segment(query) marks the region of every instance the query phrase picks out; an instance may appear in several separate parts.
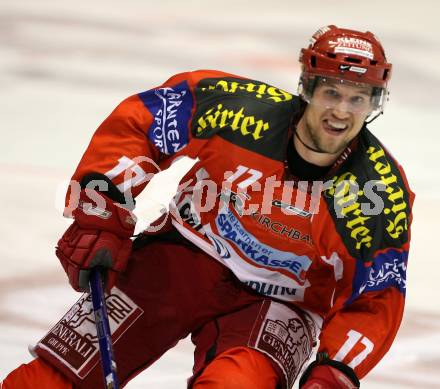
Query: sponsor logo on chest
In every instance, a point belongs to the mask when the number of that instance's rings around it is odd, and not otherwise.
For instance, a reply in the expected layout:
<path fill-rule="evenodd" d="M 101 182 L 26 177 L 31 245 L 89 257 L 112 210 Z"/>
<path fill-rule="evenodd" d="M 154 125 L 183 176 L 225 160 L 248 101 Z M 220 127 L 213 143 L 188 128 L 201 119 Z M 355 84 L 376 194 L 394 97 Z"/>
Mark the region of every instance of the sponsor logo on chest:
<path fill-rule="evenodd" d="M 262 226 L 267 230 L 279 236 L 286 237 L 298 241 L 303 241 L 307 243 L 311 243 L 310 234 L 304 234 L 300 231 L 291 226 L 288 226 L 279 221 L 275 221 L 266 215 L 262 215 L 255 211 L 251 216 L 258 224 Z"/>
<path fill-rule="evenodd" d="M 222 238 L 231 243 L 235 247 L 247 258 L 252 262 L 259 266 L 263 266 L 272 269 L 283 269 L 288 272 L 290 276 L 294 278 L 299 285 L 304 285 L 306 281 L 306 273 L 312 262 L 310 258 L 305 255 L 297 255 L 291 252 L 282 251 L 269 246 L 261 242 L 254 236 L 246 230 L 240 222 L 229 209 L 225 209 L 225 213 L 220 214 L 216 219 L 216 225 Z"/>

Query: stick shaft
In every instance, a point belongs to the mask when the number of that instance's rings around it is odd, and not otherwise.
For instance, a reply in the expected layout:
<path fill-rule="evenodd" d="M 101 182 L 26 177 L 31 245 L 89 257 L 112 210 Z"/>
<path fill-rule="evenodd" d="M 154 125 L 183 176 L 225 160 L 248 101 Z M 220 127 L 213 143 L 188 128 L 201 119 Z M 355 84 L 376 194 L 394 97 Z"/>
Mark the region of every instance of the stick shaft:
<path fill-rule="evenodd" d="M 107 389 L 119 389 L 119 385 L 116 373 L 116 364 L 113 352 L 111 333 L 107 313 L 104 290 L 100 272 L 98 269 L 92 269 L 90 279 L 90 284 L 92 300 L 95 317 L 95 321 L 99 345 L 101 362 L 104 376 L 104 387 Z"/>

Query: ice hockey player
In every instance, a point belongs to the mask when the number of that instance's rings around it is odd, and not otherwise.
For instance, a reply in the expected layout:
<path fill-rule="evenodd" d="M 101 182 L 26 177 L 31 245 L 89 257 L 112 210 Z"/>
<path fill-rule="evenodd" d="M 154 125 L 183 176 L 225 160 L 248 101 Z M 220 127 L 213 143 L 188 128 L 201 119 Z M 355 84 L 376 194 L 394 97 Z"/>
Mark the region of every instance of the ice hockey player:
<path fill-rule="evenodd" d="M 108 268 L 106 289 L 111 290 L 107 300 L 119 378 L 124 385 L 189 334 L 195 346 L 193 375 L 187 385 L 194 389 L 249 389 L 290 388 L 298 378 L 300 388 L 358 388 L 359 382 L 388 352 L 401 322 L 404 305 L 413 193 L 409 189 L 403 170 L 390 153 L 365 126 L 383 111 L 392 67 L 374 34 L 330 26 L 318 30 L 300 54 L 301 72 L 298 96 L 259 81 L 217 71 L 203 70 L 177 74 L 158 87 L 133 96 L 122 102 L 99 127 L 74 173 L 66 201 L 66 215 L 72 214 L 75 220 L 58 243 L 56 253 L 75 291 L 87 291 L 89 269 L 96 265 Z M 90 301 L 87 292 L 35 346 L 36 359 L 12 372 L 3 382 L 3 389 L 50 388 L 99 388 L 103 384 Z M 168 214 L 132 242 L 135 221 L 132 215 L 134 200 L 158 169 L 165 169 L 181 155 L 199 159 L 182 180 Z"/>

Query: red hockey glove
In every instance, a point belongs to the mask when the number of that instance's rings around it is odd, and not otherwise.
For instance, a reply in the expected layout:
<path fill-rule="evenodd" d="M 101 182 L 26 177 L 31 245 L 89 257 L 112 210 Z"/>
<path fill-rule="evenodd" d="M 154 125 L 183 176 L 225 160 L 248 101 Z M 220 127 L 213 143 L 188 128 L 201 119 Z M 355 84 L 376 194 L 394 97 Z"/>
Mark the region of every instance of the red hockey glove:
<path fill-rule="evenodd" d="M 303 386 L 301 386 L 301 389 L 355 389 L 359 386 L 355 386 L 351 380 L 343 373 L 339 370 L 333 367 L 327 365 L 315 366 L 311 372 L 309 377 Z"/>
<path fill-rule="evenodd" d="M 68 276 L 70 284 L 76 291 L 88 291 L 89 285 L 90 268 L 97 266 L 108 269 L 104 276 L 107 292 L 115 284 L 118 273 L 125 269 L 131 250 L 132 243 L 130 238 L 133 234 L 136 220 L 133 214 L 101 193 L 88 189 L 81 191 L 78 208 L 73 211 L 74 221 L 59 241 L 56 250 L 56 254 Z"/>
<path fill-rule="evenodd" d="M 311 363 L 302 376 L 299 383 L 299 389 L 356 389 L 360 387 L 359 381 L 353 369 L 343 363 L 329 359 L 327 355 L 325 354 L 318 353 L 316 362 Z"/>

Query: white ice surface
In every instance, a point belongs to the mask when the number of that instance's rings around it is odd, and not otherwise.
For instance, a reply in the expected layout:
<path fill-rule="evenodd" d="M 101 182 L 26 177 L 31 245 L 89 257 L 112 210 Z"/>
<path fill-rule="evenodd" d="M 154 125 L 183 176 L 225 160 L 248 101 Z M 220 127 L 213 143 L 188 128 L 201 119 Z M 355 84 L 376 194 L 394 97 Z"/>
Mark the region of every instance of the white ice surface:
<path fill-rule="evenodd" d="M 371 126 L 403 165 L 417 197 L 415 208 L 408 279 L 407 308 L 401 330 L 395 343 L 385 358 L 363 382 L 363 388 L 440 388 L 440 303 L 440 259 L 437 239 L 440 192 L 438 162 L 440 134 L 438 103 L 440 87 L 440 30 L 438 20 L 440 5 L 436 0 L 412 2 L 371 0 L 366 2 L 316 0 L 312 2 L 245 0 L 201 1 L 96 0 L 92 2 L 59 0 L 1 0 L 0 5 L 0 269 L 0 378 L 21 363 L 31 360 L 26 347 L 40 338 L 78 296 L 71 291 L 52 249 L 69 222 L 60 216 L 63 181 L 69 178 L 96 127 L 123 98 L 161 83 L 174 73 L 201 68 L 219 69 L 269 82 L 291 91 L 296 89 L 298 51 L 316 28 L 329 24 L 371 30 L 380 37 L 394 66 L 390 100 L 385 114 Z M 185 379 L 191 374 L 192 348 L 190 342 L 184 341 L 168 353 L 154 366 L 131 382 L 126 388 L 185 389 Z"/>

